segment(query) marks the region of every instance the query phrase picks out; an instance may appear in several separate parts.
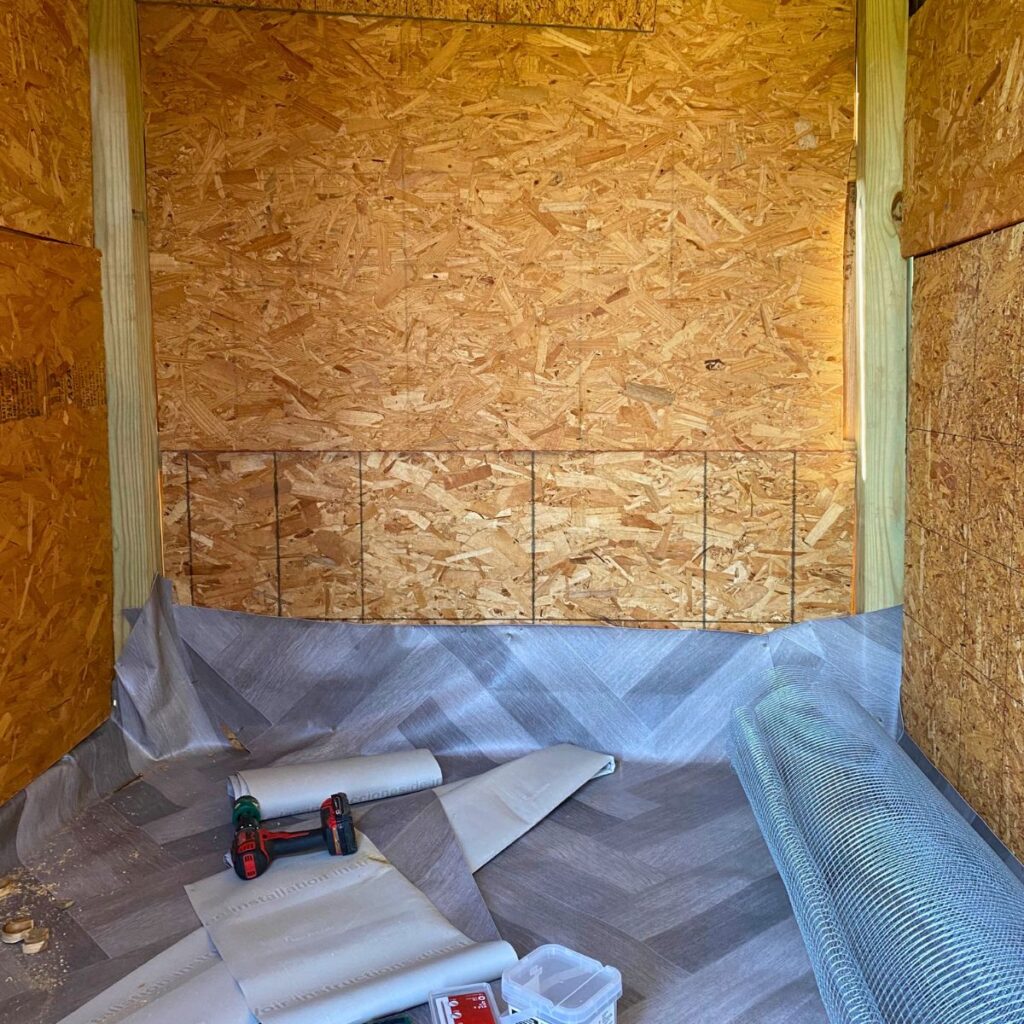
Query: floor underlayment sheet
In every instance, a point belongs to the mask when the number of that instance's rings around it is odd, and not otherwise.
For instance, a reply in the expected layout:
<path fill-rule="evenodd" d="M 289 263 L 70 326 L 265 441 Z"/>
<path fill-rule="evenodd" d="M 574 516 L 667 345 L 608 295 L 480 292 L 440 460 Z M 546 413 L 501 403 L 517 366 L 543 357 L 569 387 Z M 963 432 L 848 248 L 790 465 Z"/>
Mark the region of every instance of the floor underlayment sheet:
<path fill-rule="evenodd" d="M 466 855 L 466 878 L 445 863 L 442 800 L 428 791 L 359 807 L 361 820 L 396 868 L 462 933 L 508 942 L 521 955 L 543 943 L 558 942 L 620 969 L 625 989 L 618 1011 L 622 1024 L 824 1024 L 825 1014 L 786 894 L 725 751 L 730 711 L 766 675 L 780 670 L 841 685 L 897 734 L 901 620 L 898 611 L 789 627 L 768 635 L 591 627 L 419 627 L 307 622 L 172 606 L 165 585 L 141 613 L 119 669 L 117 718 L 0 811 L 0 872 L 16 871 L 19 892 L 0 905 L 0 913 L 24 908 L 52 928 L 52 948 L 36 958 L 0 950 L 0 1023 L 30 1020 L 53 1024 L 160 955 L 200 993 L 213 990 L 224 965 L 212 950 L 185 888 L 222 872 L 231 832 L 227 777 L 280 763 L 307 764 L 361 754 L 427 750 L 437 756 L 456 818 L 460 782 L 532 753 L 567 744 L 614 757 L 617 770 L 586 781 L 560 806 L 534 808 L 539 822 L 497 853 L 484 846 Z M 468 835 L 479 806 L 470 801 L 461 820 Z"/>

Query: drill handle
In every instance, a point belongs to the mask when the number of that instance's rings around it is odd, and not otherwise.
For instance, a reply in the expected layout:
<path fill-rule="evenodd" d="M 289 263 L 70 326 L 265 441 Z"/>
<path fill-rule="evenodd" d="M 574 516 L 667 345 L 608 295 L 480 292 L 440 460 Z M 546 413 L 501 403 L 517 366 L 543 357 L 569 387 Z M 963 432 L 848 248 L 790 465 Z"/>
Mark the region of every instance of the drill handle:
<path fill-rule="evenodd" d="M 307 830 L 288 832 L 265 832 L 265 839 L 274 856 L 279 856 L 324 848 L 324 840 L 320 829 Z"/>

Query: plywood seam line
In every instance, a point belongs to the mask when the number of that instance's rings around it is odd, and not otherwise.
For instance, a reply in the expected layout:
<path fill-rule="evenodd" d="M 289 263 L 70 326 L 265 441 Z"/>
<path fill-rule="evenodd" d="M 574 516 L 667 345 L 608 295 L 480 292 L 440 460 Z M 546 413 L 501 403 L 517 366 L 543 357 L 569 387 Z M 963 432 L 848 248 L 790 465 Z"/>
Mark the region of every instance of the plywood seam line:
<path fill-rule="evenodd" d="M 792 456 L 792 501 L 791 510 L 792 514 L 791 527 L 791 575 L 793 582 L 790 595 L 790 622 L 796 622 L 796 588 L 797 566 L 797 455 L 795 451 Z"/>
<path fill-rule="evenodd" d="M 530 499 L 531 515 L 531 622 L 535 624 L 537 620 L 537 547 L 536 540 L 537 536 L 536 521 L 536 453 L 531 451 L 531 495 Z"/>
<path fill-rule="evenodd" d="M 857 271 L 859 373 L 857 542 L 857 608 L 866 612 L 902 602 L 906 487 L 907 299 L 907 268 L 900 254 L 898 234 L 892 218 L 893 198 L 902 186 L 903 117 L 906 79 L 907 6 L 905 0 L 861 0 L 858 16 L 858 85 L 859 89 Z"/>
<path fill-rule="evenodd" d="M 191 501 L 190 470 L 190 461 L 189 452 L 184 453 L 186 513 L 186 519 L 188 535 L 189 592 L 191 603 L 195 604 L 194 574 L 192 568 L 194 560 Z"/>
<path fill-rule="evenodd" d="M 154 577 L 163 567 L 156 377 L 152 334 L 140 59 L 136 10 L 133 0 L 89 0 L 95 222 L 98 247 L 102 253 L 105 341 L 109 403 L 109 433 L 114 561 L 113 627 L 116 650 L 120 650 L 129 628 L 122 612 L 145 602 Z"/>
<path fill-rule="evenodd" d="M 249 13 L 310 13 L 325 17 L 360 17 L 384 20 L 401 20 L 456 24 L 490 25 L 544 29 L 583 29 L 589 31 L 649 35 L 654 33 L 657 11 L 657 0 L 640 0 L 639 6 L 644 7 L 643 23 L 639 28 L 623 24 L 605 25 L 579 20 L 574 21 L 502 19 L 497 13 L 491 18 L 447 17 L 416 13 L 384 13 L 355 4 L 345 4 L 338 0 L 337 9 L 317 7 L 299 6 L 304 0 L 293 0 L 290 4 L 285 0 L 279 4 L 236 3 L 231 0 L 135 0 L 140 4 L 159 6 L 197 7 L 211 9 L 221 9 Z M 519 6 L 532 6 L 556 8 L 561 0 L 518 0 Z"/>
<path fill-rule="evenodd" d="M 273 492 L 275 513 L 274 518 L 274 532 L 277 587 L 277 616 L 282 617 L 282 589 L 280 529 L 280 497 L 278 467 L 278 454 L 273 452 Z"/>
<path fill-rule="evenodd" d="M 360 621 L 367 622 L 365 600 L 365 549 L 364 526 L 365 516 L 364 511 L 365 505 L 363 467 L 363 453 L 359 451 L 357 464 L 359 493 L 359 547 L 360 611 Z"/>
<path fill-rule="evenodd" d="M 708 623 L 707 605 L 708 551 L 708 495 L 709 491 L 708 482 L 708 453 L 704 452 L 702 465 L 703 481 L 701 569 L 702 574 L 701 617 L 702 626 L 706 627 Z"/>
<path fill-rule="evenodd" d="M 89 251 L 92 247 L 83 243 L 57 238 L 44 234 L 23 230 L 4 224 L 0 224 L 0 230 L 5 234 L 43 242 L 55 245 L 68 246 Z"/>
<path fill-rule="evenodd" d="M 376 454 L 388 456 L 405 455 L 432 455 L 436 456 L 465 455 L 563 455 L 567 456 L 626 455 L 648 455 L 658 457 L 668 457 L 688 455 L 745 454 L 752 455 L 833 455 L 852 454 L 853 448 L 848 446 L 840 448 L 719 448 L 681 448 L 661 449 L 644 447 L 607 449 L 551 448 L 524 449 L 503 446 L 499 448 L 466 447 L 462 448 L 404 448 L 382 449 L 313 448 L 303 449 L 194 448 L 174 447 L 161 449 L 162 454 L 169 455 L 303 455 L 307 456 L 326 455 L 345 455 L 350 456 Z"/>

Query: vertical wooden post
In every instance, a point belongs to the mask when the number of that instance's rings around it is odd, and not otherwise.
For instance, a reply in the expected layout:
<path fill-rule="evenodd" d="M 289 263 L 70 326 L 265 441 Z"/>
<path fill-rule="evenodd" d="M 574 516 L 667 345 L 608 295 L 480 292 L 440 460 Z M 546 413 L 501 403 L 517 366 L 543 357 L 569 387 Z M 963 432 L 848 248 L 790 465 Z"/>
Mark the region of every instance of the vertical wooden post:
<path fill-rule="evenodd" d="M 90 33 L 96 246 L 101 250 L 108 405 L 114 560 L 114 643 L 119 651 L 128 632 L 121 611 L 144 602 L 155 575 L 162 570 L 159 466 L 147 227 L 141 73 L 135 0 L 90 0 Z"/>
<path fill-rule="evenodd" d="M 857 297 L 858 307 L 858 512 L 857 609 L 867 612 L 902 602 L 906 479 L 906 454 L 908 297 L 908 264 L 903 258 L 892 207 L 902 187 L 908 12 L 907 0 L 858 0 L 858 163 Z"/>

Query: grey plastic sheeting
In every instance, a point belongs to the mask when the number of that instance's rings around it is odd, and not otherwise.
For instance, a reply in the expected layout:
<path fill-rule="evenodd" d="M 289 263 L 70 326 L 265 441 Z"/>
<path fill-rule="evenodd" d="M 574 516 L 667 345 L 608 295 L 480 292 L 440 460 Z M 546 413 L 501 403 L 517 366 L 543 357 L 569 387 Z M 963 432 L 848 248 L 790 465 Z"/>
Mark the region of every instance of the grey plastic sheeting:
<path fill-rule="evenodd" d="M 417 748 L 433 751 L 450 784 L 531 752 L 567 742 L 619 758 L 619 771 L 593 781 L 473 875 L 432 871 L 427 850 L 451 848 L 436 798 L 421 794 L 370 805 L 389 825 L 372 836 L 389 858 L 462 932 L 506 939 L 521 954 L 545 942 L 559 942 L 621 969 L 625 987 L 619 1015 L 623 1024 L 664 1024 L 665 1020 L 722 1024 L 821 1024 L 826 1018 L 788 900 L 726 754 L 730 711 L 777 668 L 841 686 L 897 735 L 900 652 L 900 611 L 788 627 L 764 637 L 720 632 L 574 627 L 420 627 L 307 622 L 172 606 L 164 582 L 140 616 L 118 668 L 116 719 L 0 811 L 0 868 L 25 864 L 28 880 L 44 883 L 21 901 L 55 931 L 51 973 L 32 965 L 41 958 L 5 956 L 0 1020 L 55 1022 L 196 930 L 199 924 L 183 887 L 218 872 L 230 835 L 226 777 L 239 770 Z M 204 964 L 209 942 L 201 931 L 192 954 Z"/>

